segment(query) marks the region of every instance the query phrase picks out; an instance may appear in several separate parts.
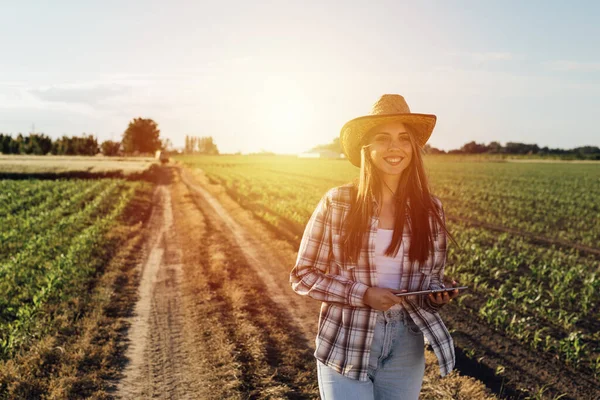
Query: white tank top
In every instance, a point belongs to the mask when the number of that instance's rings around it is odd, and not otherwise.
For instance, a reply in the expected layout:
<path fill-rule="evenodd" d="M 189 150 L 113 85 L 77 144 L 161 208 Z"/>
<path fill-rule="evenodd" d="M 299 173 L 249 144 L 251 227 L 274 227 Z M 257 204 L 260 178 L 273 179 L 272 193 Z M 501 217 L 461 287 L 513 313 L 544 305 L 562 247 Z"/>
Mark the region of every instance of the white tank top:
<path fill-rule="evenodd" d="M 384 254 L 392 239 L 393 231 L 392 229 L 384 229 L 378 228 L 377 230 L 375 250 L 375 259 L 378 287 L 398 289 L 400 285 L 401 274 L 403 263 L 403 252 L 404 242 L 401 242 L 396 258 L 384 255 Z"/>

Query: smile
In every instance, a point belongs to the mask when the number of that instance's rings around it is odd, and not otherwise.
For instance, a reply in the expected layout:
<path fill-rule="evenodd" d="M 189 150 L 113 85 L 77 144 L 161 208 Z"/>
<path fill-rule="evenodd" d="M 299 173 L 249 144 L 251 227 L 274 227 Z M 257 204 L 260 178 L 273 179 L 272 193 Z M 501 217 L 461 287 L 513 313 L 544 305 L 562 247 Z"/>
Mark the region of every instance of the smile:
<path fill-rule="evenodd" d="M 383 159 L 389 164 L 393 166 L 395 166 L 399 164 L 403 159 L 403 157 L 387 157 Z"/>

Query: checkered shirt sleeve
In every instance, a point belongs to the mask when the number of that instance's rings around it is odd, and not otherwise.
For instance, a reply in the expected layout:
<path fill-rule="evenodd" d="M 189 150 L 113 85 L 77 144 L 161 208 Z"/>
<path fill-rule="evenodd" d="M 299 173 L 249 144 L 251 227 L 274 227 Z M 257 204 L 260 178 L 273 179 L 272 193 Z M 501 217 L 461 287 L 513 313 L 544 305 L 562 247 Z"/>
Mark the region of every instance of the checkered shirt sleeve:
<path fill-rule="evenodd" d="M 298 294 L 305 295 L 317 300 L 330 303 L 339 303 L 356 307 L 368 307 L 363 301 L 364 295 L 368 288 L 365 284 L 350 280 L 342 276 L 328 273 L 331 256 L 332 237 L 331 228 L 332 224 L 331 199 L 331 189 L 322 197 L 308 222 L 304 231 L 295 265 L 290 274 L 290 282 L 293 290 Z"/>

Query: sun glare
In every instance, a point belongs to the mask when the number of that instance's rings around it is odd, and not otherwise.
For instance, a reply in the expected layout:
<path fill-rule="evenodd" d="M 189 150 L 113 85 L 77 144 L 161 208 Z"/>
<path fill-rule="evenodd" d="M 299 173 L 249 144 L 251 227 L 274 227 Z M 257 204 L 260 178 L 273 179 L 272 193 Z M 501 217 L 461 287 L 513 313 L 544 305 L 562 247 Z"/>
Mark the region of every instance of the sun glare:
<path fill-rule="evenodd" d="M 306 150 L 306 137 L 310 132 L 314 119 L 315 111 L 307 95 L 298 87 L 298 83 L 282 77 L 275 77 L 268 80 L 263 91 L 260 95 L 260 102 L 257 103 L 258 113 L 263 119 L 257 124 L 261 127 L 260 138 L 260 148 L 278 153 L 299 153 Z"/>

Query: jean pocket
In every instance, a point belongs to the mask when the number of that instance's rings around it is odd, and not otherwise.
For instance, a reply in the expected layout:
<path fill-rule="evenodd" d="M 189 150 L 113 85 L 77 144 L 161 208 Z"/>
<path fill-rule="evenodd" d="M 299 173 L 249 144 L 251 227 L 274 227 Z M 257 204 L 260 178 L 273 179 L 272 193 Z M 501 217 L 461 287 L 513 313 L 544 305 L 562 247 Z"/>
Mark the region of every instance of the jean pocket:
<path fill-rule="evenodd" d="M 414 322 L 409 316 L 405 324 L 409 333 L 415 336 L 421 336 L 422 334 L 421 330 L 420 329 Z"/>

